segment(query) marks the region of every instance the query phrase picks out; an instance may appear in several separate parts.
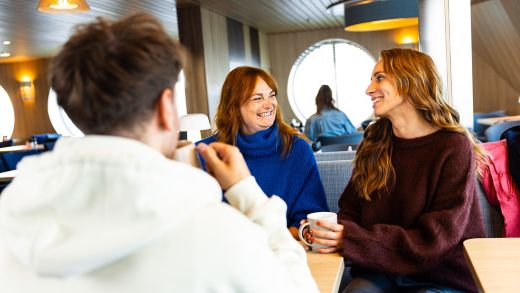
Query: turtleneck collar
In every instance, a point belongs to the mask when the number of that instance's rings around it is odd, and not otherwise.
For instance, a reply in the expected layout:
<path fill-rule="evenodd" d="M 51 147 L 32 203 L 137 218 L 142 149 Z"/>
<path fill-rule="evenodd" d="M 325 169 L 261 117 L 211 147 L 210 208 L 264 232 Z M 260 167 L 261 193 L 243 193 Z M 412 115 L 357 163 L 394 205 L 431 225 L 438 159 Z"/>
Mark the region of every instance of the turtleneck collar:
<path fill-rule="evenodd" d="M 280 138 L 278 130 L 278 126 L 276 121 L 271 127 L 265 130 L 259 131 L 251 135 L 244 135 L 239 133 L 237 136 L 237 146 L 240 150 L 244 156 L 253 156 L 257 157 L 262 156 L 268 156 L 279 152 Z"/>

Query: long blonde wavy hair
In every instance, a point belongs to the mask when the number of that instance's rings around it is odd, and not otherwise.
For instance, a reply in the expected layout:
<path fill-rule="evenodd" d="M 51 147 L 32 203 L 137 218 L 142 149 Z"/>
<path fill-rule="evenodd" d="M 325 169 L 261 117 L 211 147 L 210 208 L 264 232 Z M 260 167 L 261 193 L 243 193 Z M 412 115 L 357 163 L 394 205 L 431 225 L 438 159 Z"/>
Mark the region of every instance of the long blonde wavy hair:
<path fill-rule="evenodd" d="M 275 95 L 278 94 L 278 87 L 274 78 L 265 71 L 259 68 L 246 66 L 242 66 L 234 69 L 228 74 L 222 87 L 220 101 L 217 110 L 215 118 L 216 125 L 217 141 L 224 142 L 232 145 L 236 145 L 237 135 L 243 122 L 240 113 L 240 107 L 249 100 L 254 90 L 256 84 L 257 78 L 261 78 L 274 91 Z M 284 156 L 289 152 L 293 142 L 293 135 L 304 137 L 283 121 L 280 107 L 277 106 L 276 111 L 275 120 L 278 125 L 278 130 L 282 143 L 282 151 L 281 155 Z"/>
<path fill-rule="evenodd" d="M 484 162 L 485 152 L 478 145 L 478 141 L 466 128 L 461 125 L 458 112 L 445 102 L 443 95 L 442 81 L 433 61 L 429 56 L 416 50 L 396 48 L 382 51 L 380 57 L 385 73 L 390 76 L 399 94 L 405 98 L 416 108 L 420 111 L 428 122 L 444 130 L 465 134 L 472 142 L 476 160 L 480 162 Z M 388 191 L 395 183 L 395 171 L 391 163 L 392 151 L 392 138 L 393 134 L 391 121 L 387 118 L 379 118 L 365 130 L 363 138 L 354 161 L 355 167 L 352 177 L 352 181 L 359 195 L 369 201 L 374 192 L 378 194 Z"/>

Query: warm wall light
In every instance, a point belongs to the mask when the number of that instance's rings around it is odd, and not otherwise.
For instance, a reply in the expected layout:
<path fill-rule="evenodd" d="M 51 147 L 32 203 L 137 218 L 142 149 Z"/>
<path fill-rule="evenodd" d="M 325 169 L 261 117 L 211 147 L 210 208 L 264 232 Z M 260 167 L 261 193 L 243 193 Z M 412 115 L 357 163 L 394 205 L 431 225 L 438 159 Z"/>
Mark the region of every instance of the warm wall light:
<path fill-rule="evenodd" d="M 406 27 L 396 30 L 394 37 L 395 42 L 400 46 L 398 47 L 417 49 L 417 45 L 419 41 L 419 35 L 418 28 L 417 26 L 413 26 L 411 27 Z"/>
<path fill-rule="evenodd" d="M 91 8 L 88 5 L 85 0 L 40 0 L 38 7 L 38 11 L 45 13 L 57 14 L 64 13 L 79 13 L 87 11 Z"/>
<path fill-rule="evenodd" d="M 21 97 L 24 103 L 29 102 L 34 102 L 35 96 L 35 91 L 33 82 L 30 78 L 26 77 L 25 76 L 19 84 Z"/>

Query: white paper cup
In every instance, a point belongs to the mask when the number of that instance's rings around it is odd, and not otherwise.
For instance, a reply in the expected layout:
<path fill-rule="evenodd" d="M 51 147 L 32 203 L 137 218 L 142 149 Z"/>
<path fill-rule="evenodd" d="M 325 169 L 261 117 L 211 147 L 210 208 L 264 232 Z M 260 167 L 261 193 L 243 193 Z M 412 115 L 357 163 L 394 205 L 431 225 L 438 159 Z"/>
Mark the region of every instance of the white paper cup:
<path fill-rule="evenodd" d="M 174 160 L 186 163 L 187 164 L 191 165 L 198 168 L 201 168 L 199 159 L 198 158 L 196 152 L 196 147 L 194 143 L 187 141 L 179 141 L 174 157 Z"/>

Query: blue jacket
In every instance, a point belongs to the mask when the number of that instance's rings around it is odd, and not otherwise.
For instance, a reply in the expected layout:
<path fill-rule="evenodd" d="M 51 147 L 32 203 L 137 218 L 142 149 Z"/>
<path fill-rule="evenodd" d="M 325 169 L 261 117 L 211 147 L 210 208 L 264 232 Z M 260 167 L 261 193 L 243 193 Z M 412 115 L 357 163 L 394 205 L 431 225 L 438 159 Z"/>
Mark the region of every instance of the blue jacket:
<path fill-rule="evenodd" d="M 252 135 L 237 134 L 237 146 L 243 155 L 252 175 L 256 178 L 259 185 L 268 196 L 276 195 L 282 198 L 287 204 L 287 226 L 300 227 L 299 222 L 306 217 L 309 213 L 321 211 L 329 211 L 323 186 L 321 182 L 319 173 L 314 155 L 308 143 L 295 135 L 291 149 L 285 158 L 281 158 L 281 141 L 278 131 L 278 126 L 276 123 L 267 130 L 260 131 Z M 218 133 L 199 142 L 209 144 L 217 140 Z M 201 157 L 201 166 L 205 169 L 205 163 Z"/>
<path fill-rule="evenodd" d="M 341 111 L 334 109 L 323 109 L 320 114 L 314 114 L 308 118 L 305 125 L 305 129 L 304 133 L 309 139 L 313 141 L 317 141 L 320 136 L 329 137 L 350 134 L 356 132 L 356 129 L 351 122 L 347 116 Z"/>

